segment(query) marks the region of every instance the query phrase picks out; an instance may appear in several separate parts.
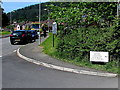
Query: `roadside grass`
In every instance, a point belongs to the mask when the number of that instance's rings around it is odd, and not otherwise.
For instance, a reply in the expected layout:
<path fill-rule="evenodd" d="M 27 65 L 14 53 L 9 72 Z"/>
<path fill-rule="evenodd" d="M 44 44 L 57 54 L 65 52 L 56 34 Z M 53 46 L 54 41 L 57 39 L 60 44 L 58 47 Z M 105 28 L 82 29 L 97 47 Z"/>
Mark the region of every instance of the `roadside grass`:
<path fill-rule="evenodd" d="M 89 68 L 103 71 L 108 72 L 120 74 L 118 67 L 115 66 L 115 63 L 117 62 L 110 62 L 104 65 L 96 64 L 92 64 L 91 62 L 84 60 L 76 60 L 78 59 L 72 60 L 61 57 L 58 53 L 56 49 L 57 43 L 57 38 L 55 35 L 54 43 L 55 43 L 53 48 L 53 37 L 52 33 L 50 33 L 48 38 L 39 46 L 42 46 L 43 47 L 43 51 L 45 54 L 49 54 L 48 55 L 53 57 L 59 60 L 66 62 L 71 63 L 78 66 Z M 83 59 L 89 59 L 87 57 Z"/>
<path fill-rule="evenodd" d="M 53 45 L 53 37 L 52 33 L 49 33 L 49 37 L 39 46 L 43 46 L 44 47 L 43 52 L 46 54 L 51 55 L 49 56 L 54 56 L 56 52 L 57 39 L 55 35 L 54 37 L 54 41 L 55 39 L 54 44 L 54 48 Z"/>
<path fill-rule="evenodd" d="M 12 32 L 4 31 L 0 31 L 0 35 L 7 35 L 11 33 Z"/>

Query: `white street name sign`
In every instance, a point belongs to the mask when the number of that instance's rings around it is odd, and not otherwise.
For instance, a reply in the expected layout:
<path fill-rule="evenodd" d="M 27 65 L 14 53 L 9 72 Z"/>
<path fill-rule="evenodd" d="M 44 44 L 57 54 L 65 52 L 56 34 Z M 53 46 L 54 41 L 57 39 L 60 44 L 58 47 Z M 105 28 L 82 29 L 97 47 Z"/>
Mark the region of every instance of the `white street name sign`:
<path fill-rule="evenodd" d="M 53 22 L 52 28 L 52 32 L 53 34 L 57 34 L 57 23 L 55 22 Z"/>

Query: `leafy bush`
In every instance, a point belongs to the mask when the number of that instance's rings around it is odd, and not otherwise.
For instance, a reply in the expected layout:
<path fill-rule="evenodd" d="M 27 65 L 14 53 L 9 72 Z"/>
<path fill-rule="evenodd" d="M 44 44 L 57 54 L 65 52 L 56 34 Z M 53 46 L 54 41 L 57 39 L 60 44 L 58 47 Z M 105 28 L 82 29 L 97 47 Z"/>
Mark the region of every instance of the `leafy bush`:
<path fill-rule="evenodd" d="M 8 25 L 10 26 L 6 26 L 6 28 L 11 30 L 12 32 L 14 29 L 14 25 Z"/>
<path fill-rule="evenodd" d="M 59 34 L 63 36 L 62 37 L 58 36 L 59 40 L 57 48 L 57 52 L 58 51 L 60 56 L 66 58 L 75 60 L 77 57 L 77 60 L 82 61 L 80 60 L 84 60 L 88 61 L 89 60 L 88 56 L 89 58 L 89 52 L 92 51 L 104 51 L 109 52 L 110 56 L 110 61 L 116 61 L 116 65 L 117 64 L 120 57 L 119 55 L 120 53 L 120 39 L 119 34 L 120 36 L 120 30 L 113 26 L 114 27 L 106 28 L 102 28 L 102 29 L 95 27 L 82 28 L 78 28 L 75 30 L 71 30 L 70 33 L 65 35 Z M 59 32 L 64 34 L 64 30 L 62 30 Z M 84 59 L 85 58 L 87 59 Z"/>
<path fill-rule="evenodd" d="M 108 63 L 104 65 L 99 65 L 93 64 L 89 62 L 89 51 L 91 50 L 108 51 L 109 51 L 106 47 L 104 48 L 101 47 L 110 43 L 106 41 L 110 39 L 108 38 L 112 38 L 113 32 L 114 31 L 120 31 L 116 29 L 114 29 L 114 27 L 103 29 L 102 30 L 97 28 L 91 27 L 87 28 L 78 28 L 78 29 L 71 32 L 70 34 L 63 35 L 62 36 L 64 37 L 60 37 L 61 35 L 60 33 L 64 33 L 64 31 L 59 30 L 59 32 L 57 36 L 56 38 L 55 36 L 55 47 L 52 46 L 52 39 L 53 37 L 51 33 L 49 37 L 49 38 L 42 43 L 43 48 L 44 47 L 43 51 L 47 54 L 62 61 L 67 62 L 80 66 L 86 67 L 93 68 L 97 70 L 101 70 L 115 73 L 119 73 L 118 69 L 119 65 L 118 63 L 119 61 L 119 53 L 115 52 L 114 54 L 111 48 L 109 49 L 111 50 L 110 53 L 111 61 Z M 102 45 L 98 47 L 99 43 L 96 43 L 99 40 L 101 44 Z M 115 51 L 120 49 L 118 48 L 117 48 L 113 50 Z M 110 35 L 106 33 L 110 33 L 111 31 L 111 35 Z M 83 35 L 83 31 L 84 33 L 86 35 Z M 120 39 L 115 39 L 119 41 Z M 107 43 L 101 43 L 101 42 L 105 42 Z M 112 44 L 114 46 L 115 46 L 113 42 Z M 110 37 L 106 37 L 107 36 L 105 35 L 109 36 Z M 104 36 L 106 36 L 105 37 L 101 37 Z M 87 32 L 88 34 L 85 33 Z M 120 46 L 116 46 L 119 47 L 120 47 Z M 99 31 L 100 30 L 102 31 Z M 105 33 L 102 33 L 103 32 Z M 89 38 L 86 38 L 87 37 Z M 114 42 L 114 39 L 113 40 Z M 116 57 L 118 58 L 115 58 Z"/>
<path fill-rule="evenodd" d="M 75 63 L 79 64 L 83 66 L 88 66 L 93 67 L 97 69 L 98 68 L 109 71 L 111 72 L 112 70 L 116 72 L 118 72 L 118 64 L 120 56 L 119 57 L 120 51 L 120 29 L 119 31 L 120 26 L 118 25 L 120 21 L 120 19 L 116 18 L 116 13 L 117 3 L 105 3 L 97 2 L 99 3 L 89 2 L 82 2 L 78 3 L 71 3 L 67 6 L 64 6 L 62 5 L 66 3 L 61 3 L 60 6 L 52 5 L 49 6 L 51 11 L 52 11 L 50 14 L 50 18 L 55 20 L 58 24 L 58 25 L 57 45 L 55 50 L 57 57 L 58 57 L 69 62 Z M 89 55 L 90 51 L 102 51 L 109 52 L 110 58 L 110 62 L 103 66 L 101 65 L 94 65 L 89 62 Z M 110 68 L 111 66 L 112 68 L 112 69 Z"/>

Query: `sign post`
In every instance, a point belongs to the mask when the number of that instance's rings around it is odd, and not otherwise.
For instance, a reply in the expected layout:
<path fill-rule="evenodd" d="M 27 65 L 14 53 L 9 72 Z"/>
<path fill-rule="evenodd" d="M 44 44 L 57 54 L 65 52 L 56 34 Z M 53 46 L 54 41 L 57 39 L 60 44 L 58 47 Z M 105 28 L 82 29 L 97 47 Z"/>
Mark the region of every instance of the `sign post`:
<path fill-rule="evenodd" d="M 52 27 L 53 39 L 53 48 L 54 46 L 54 34 L 57 34 L 57 23 L 55 22 L 54 21 Z"/>
<path fill-rule="evenodd" d="M 53 35 L 53 48 L 54 46 L 54 33 Z"/>

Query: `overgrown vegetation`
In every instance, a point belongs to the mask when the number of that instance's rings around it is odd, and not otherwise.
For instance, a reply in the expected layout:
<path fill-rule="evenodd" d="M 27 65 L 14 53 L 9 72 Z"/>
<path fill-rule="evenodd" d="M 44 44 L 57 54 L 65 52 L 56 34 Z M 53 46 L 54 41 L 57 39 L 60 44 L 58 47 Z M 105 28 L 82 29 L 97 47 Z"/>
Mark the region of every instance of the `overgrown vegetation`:
<path fill-rule="evenodd" d="M 53 48 L 53 41 L 52 43 L 53 37 L 53 36 L 51 33 L 50 36 L 40 45 L 44 47 L 43 52 L 57 59 L 62 60 L 62 61 L 71 63 L 79 66 L 92 68 L 97 70 L 101 70 L 109 72 L 118 73 L 118 66 L 114 66 L 119 64 L 116 63 L 116 61 L 112 61 L 108 63 L 106 65 L 92 64 L 91 61 L 90 63 L 88 59 L 90 59 L 88 57 L 84 57 L 84 59 L 82 59 L 78 58 L 81 56 L 79 55 L 80 56 L 75 58 L 76 59 L 71 59 L 67 57 L 62 57 L 64 56 L 60 55 L 59 51 L 55 48 L 57 48 L 58 41 L 59 41 L 57 37 L 55 37 L 55 44 Z"/>
<path fill-rule="evenodd" d="M 6 28 L 12 31 L 14 30 L 14 25 L 10 25 L 6 26 Z"/>
<path fill-rule="evenodd" d="M 61 7 L 59 6 L 50 5 L 51 10 L 53 10 L 51 13 L 51 18 L 56 19 L 54 20 L 58 23 L 58 27 L 57 44 L 56 49 L 53 51 L 52 52 L 56 54 L 54 56 L 58 57 L 64 60 L 64 59 L 68 61 L 69 62 L 76 63 L 74 64 L 85 66 L 92 67 L 112 72 L 114 72 L 118 73 L 119 64 L 120 56 L 119 57 L 120 51 L 120 28 L 119 24 L 120 20 L 117 16 L 116 18 L 116 12 L 117 4 L 115 3 L 95 3 L 91 2 L 89 3 L 85 3 L 79 2 L 81 3 L 70 3 L 67 7 L 62 3 L 61 2 Z M 110 62 L 105 65 L 92 65 L 89 61 L 89 55 L 90 51 L 102 51 L 109 52 L 110 58 Z M 52 48 L 50 47 L 46 49 L 49 50 L 47 49 Z"/>
<path fill-rule="evenodd" d="M 81 59 L 90 53 L 88 52 L 91 51 L 108 51 L 111 57 L 110 56 L 110 60 L 114 60 L 119 61 L 120 45 L 120 39 L 119 34 L 120 36 L 120 31 L 118 27 L 116 26 L 114 26 L 106 28 L 99 28 L 93 26 L 86 28 L 83 27 L 79 28 L 74 29 L 76 30 L 71 30 L 67 35 L 65 30 L 60 30 L 59 34 L 58 35 L 59 40 L 57 49 L 61 54 L 62 56 L 67 58 L 74 59 L 77 57 L 81 58 Z M 115 24 L 117 24 L 116 22 Z M 69 30 L 68 28 L 67 30 Z"/>

